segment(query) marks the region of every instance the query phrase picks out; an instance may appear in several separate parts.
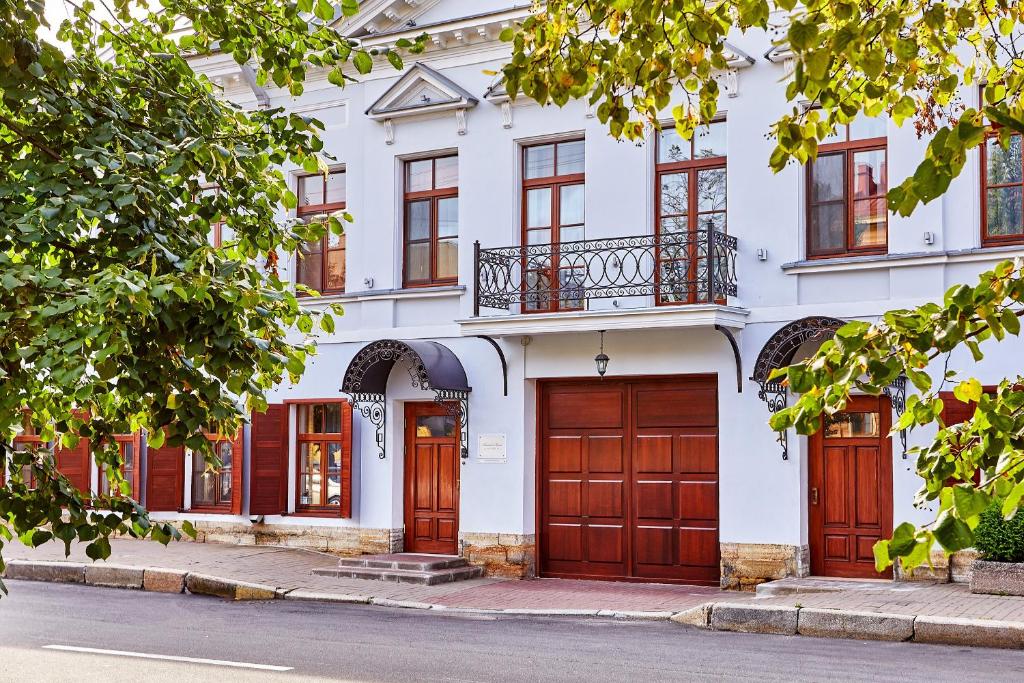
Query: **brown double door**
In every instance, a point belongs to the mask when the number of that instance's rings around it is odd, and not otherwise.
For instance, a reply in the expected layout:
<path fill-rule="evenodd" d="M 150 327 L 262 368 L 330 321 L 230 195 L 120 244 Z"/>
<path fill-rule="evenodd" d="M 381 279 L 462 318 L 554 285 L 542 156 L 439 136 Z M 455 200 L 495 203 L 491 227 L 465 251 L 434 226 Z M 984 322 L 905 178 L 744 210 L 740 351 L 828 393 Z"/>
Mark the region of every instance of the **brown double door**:
<path fill-rule="evenodd" d="M 446 412 L 443 406 L 433 403 L 406 403 L 405 470 L 405 530 L 404 551 L 414 553 L 443 554 L 458 554 L 459 463 L 459 432 L 457 420 Z"/>
<path fill-rule="evenodd" d="M 714 375 L 659 380 L 554 382 L 543 383 L 540 392 L 541 448 L 539 468 L 539 571 L 542 576 L 641 580 L 719 585 L 720 571 L 718 523 L 717 385 Z"/>
<path fill-rule="evenodd" d="M 892 531 L 892 460 L 890 440 L 887 436 L 891 426 L 891 415 L 886 397 L 853 397 L 845 411 L 825 420 L 822 427 L 811 439 L 809 470 L 809 534 L 812 573 L 816 575 L 855 578 L 891 577 L 891 570 L 879 575 L 874 568 L 873 545 L 882 538 L 888 538 Z"/>

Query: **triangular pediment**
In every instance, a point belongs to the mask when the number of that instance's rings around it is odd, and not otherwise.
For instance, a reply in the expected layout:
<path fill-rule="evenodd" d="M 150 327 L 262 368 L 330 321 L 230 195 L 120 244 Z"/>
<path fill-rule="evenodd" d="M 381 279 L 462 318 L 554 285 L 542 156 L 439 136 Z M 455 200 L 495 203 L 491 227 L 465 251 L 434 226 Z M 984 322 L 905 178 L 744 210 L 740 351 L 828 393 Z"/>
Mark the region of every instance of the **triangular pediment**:
<path fill-rule="evenodd" d="M 366 113 L 370 118 L 381 119 L 399 118 L 405 116 L 420 115 L 436 112 L 471 108 L 477 104 L 477 99 L 466 90 L 450 79 L 437 71 L 420 63 L 416 63 L 367 109 Z"/>

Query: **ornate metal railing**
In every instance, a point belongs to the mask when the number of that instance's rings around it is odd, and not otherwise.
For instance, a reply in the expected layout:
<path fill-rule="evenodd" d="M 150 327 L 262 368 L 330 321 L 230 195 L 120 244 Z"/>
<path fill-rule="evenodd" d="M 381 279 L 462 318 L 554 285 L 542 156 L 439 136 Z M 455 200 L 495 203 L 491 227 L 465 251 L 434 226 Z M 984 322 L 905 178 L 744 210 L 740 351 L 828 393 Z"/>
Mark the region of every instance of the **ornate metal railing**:
<path fill-rule="evenodd" d="M 474 312 L 479 317 L 481 307 L 507 310 L 519 304 L 522 312 L 585 309 L 590 299 L 654 296 L 658 304 L 720 303 L 737 294 L 736 264 L 737 238 L 716 230 L 702 229 L 697 231 L 568 242 L 483 249 L 476 242 L 474 257 L 476 289 Z"/>

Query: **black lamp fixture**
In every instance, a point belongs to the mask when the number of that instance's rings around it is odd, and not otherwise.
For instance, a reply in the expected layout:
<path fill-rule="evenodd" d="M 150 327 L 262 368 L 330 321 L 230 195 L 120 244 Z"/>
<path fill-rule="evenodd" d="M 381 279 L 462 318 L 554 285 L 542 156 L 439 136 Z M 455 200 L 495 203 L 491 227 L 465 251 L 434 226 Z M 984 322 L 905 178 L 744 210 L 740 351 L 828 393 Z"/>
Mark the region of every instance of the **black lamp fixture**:
<path fill-rule="evenodd" d="M 604 336 L 605 330 L 599 331 L 600 337 L 600 352 L 594 359 L 596 364 L 598 375 L 603 378 L 606 372 L 609 361 L 609 356 L 604 353 Z"/>

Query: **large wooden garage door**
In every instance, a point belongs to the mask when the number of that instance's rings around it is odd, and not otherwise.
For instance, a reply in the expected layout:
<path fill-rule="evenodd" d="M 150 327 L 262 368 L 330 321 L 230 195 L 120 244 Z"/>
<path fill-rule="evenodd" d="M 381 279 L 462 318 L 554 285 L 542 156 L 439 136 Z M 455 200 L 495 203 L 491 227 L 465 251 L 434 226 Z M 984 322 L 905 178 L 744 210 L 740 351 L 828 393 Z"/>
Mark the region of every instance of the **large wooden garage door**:
<path fill-rule="evenodd" d="M 717 388 L 713 375 L 680 379 L 639 381 L 554 382 L 541 385 L 540 547 L 540 574 L 546 576 L 605 578 L 679 582 L 715 585 L 719 584 L 717 429 Z"/>

